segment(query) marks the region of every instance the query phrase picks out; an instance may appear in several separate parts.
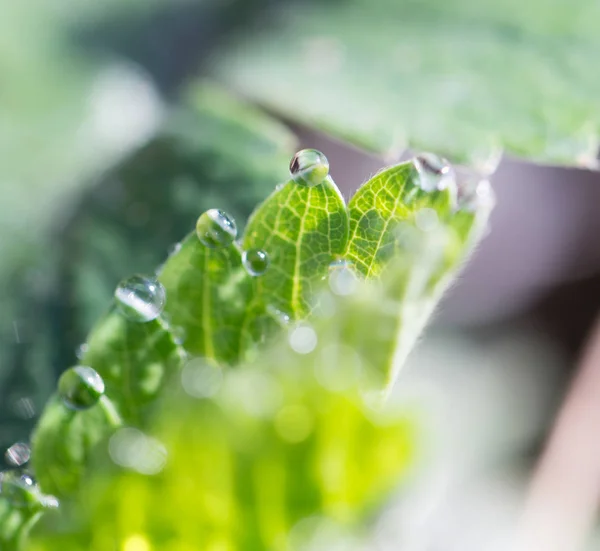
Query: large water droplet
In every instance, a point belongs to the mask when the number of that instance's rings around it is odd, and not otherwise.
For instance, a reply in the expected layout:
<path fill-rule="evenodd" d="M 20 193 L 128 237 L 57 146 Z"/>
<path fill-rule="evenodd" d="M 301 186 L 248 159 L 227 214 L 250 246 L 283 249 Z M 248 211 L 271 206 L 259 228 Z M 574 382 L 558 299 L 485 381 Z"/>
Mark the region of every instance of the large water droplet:
<path fill-rule="evenodd" d="M 218 209 L 210 209 L 202 214 L 197 220 L 196 229 L 197 236 L 203 245 L 210 248 L 220 248 L 231 244 L 235 239 L 237 235 L 237 230 L 235 222 L 233 218 L 223 211 Z"/>
<path fill-rule="evenodd" d="M 292 179 L 299 184 L 311 187 L 321 184 L 329 174 L 329 163 L 324 154 L 317 150 L 313 149 L 304 149 L 295 154 L 290 163 L 290 171 Z"/>
<path fill-rule="evenodd" d="M 422 189 L 428 192 L 439 191 L 444 190 L 455 183 L 455 176 L 454 169 L 448 161 L 432 153 L 422 153 L 414 158 L 413 163 L 419 175 L 419 184 Z"/>
<path fill-rule="evenodd" d="M 78 410 L 88 409 L 96 404 L 105 391 L 105 386 L 103 381 L 99 374 L 93 369 L 87 366 L 77 366 L 70 368 L 61 375 L 58 385 L 58 390 L 59 394 L 66 406 L 71 409 Z"/>
<path fill-rule="evenodd" d="M 39 491 L 32 477 L 17 470 L 13 470 L 0 473 L 0 494 L 10 503 L 16 507 L 22 508 L 31 506 L 39 503 Z"/>
<path fill-rule="evenodd" d="M 243 264 L 247 272 L 252 276 L 259 276 L 265 273 L 269 265 L 269 257 L 265 251 L 257 249 L 251 249 L 243 252 L 242 259 Z"/>
<path fill-rule="evenodd" d="M 25 464 L 29 461 L 31 454 L 30 448 L 27 444 L 20 442 L 14 444 L 7 449 L 5 453 L 5 458 L 6 462 L 14 466 L 21 466 Z"/>
<path fill-rule="evenodd" d="M 118 286 L 114 294 L 119 311 L 128 319 L 135 322 L 148 322 L 154 320 L 161 314 L 166 302 L 166 293 L 164 288 L 158 280 L 138 275 L 134 275 L 121 281 Z"/>

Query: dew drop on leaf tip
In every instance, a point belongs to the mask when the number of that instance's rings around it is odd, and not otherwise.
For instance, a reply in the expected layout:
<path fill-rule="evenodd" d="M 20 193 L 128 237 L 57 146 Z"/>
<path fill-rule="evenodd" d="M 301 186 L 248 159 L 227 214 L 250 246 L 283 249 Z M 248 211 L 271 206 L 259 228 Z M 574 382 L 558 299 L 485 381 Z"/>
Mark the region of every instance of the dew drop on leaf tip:
<path fill-rule="evenodd" d="M 204 212 L 198 219 L 196 225 L 196 233 L 201 243 L 208 248 L 219 248 L 227 246 L 233 243 L 237 236 L 237 228 L 234 219 L 227 213 L 219 209 L 211 209 Z"/>
<path fill-rule="evenodd" d="M 412 160 L 419 176 L 419 186 L 426 192 L 441 191 L 455 184 L 456 179 L 454 170 L 449 161 L 432 153 L 421 153 Z"/>
<path fill-rule="evenodd" d="M 268 255 L 265 251 L 258 249 L 250 249 L 243 252 L 242 257 L 242 261 L 245 268 L 249 275 L 254 276 L 258 276 L 262 275 L 267 271 L 269 264 L 269 259 Z"/>
<path fill-rule="evenodd" d="M 298 184 L 309 187 L 313 187 L 319 185 L 325 180 L 329 173 L 329 163 L 325 155 L 319 151 L 314 149 L 304 149 L 295 154 L 290 163 L 290 173 L 293 180 Z"/>
<path fill-rule="evenodd" d="M 118 309 L 123 316 L 131 321 L 143 323 L 151 321 L 157 318 L 163 311 L 166 301 L 166 291 L 160 282 L 154 278 L 150 278 L 138 275 L 134 275 L 121 281 L 117 287 L 114 294 Z"/>
<path fill-rule="evenodd" d="M 58 392 L 64 404 L 69 408 L 75 410 L 81 410 L 88 409 L 96 404 L 104 393 L 105 389 L 104 382 L 99 374 L 93 368 L 86 366 L 74 366 L 65 371 L 60 377 L 58 385 Z"/>

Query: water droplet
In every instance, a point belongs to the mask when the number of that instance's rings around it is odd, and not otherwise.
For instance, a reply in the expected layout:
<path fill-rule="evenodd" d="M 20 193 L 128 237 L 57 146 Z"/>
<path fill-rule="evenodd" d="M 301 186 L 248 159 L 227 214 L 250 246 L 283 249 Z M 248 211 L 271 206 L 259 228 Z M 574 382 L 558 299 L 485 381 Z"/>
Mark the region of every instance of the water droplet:
<path fill-rule="evenodd" d="M 305 406 L 299 405 L 289 405 L 281 409 L 277 414 L 274 422 L 276 430 L 281 438 L 291 443 L 299 443 L 306 439 L 312 431 L 313 425 L 313 421 L 310 412 Z"/>
<path fill-rule="evenodd" d="M 351 262 L 343 259 L 339 259 L 332 262 L 329 266 L 329 285 L 332 292 L 340 296 L 345 296 L 353 294 L 356 290 L 358 286 L 358 279 Z"/>
<path fill-rule="evenodd" d="M 191 396 L 197 398 L 208 398 L 214 396 L 220 389 L 223 379 L 223 374 L 222 369 L 208 364 L 198 357 L 187 363 L 182 370 L 181 377 L 182 385 L 185 391 Z"/>
<path fill-rule="evenodd" d="M 251 249 L 243 252 L 242 259 L 243 264 L 247 272 L 252 276 L 259 276 L 265 273 L 269 265 L 269 257 L 265 251 L 258 249 Z"/>
<path fill-rule="evenodd" d="M 26 396 L 19 396 L 21 397 L 11 398 L 11 408 L 17 416 L 23 419 L 30 419 L 34 417 L 36 413 L 36 409 L 32 399 Z"/>
<path fill-rule="evenodd" d="M 61 375 L 58 385 L 58 391 L 60 396 L 67 407 L 76 410 L 80 410 L 87 409 L 95 405 L 103 394 L 105 389 L 104 382 L 98 373 L 90 367 L 86 366 L 77 366 L 70 368 Z"/>
<path fill-rule="evenodd" d="M 21 466 L 25 464 L 29 461 L 31 454 L 30 448 L 26 443 L 18 442 L 9 447 L 5 452 L 5 456 L 6 462 L 12 465 L 17 467 Z"/>
<path fill-rule="evenodd" d="M 121 281 L 118 286 L 114 294 L 117 306 L 122 315 L 131 321 L 138 322 L 148 322 L 154 320 L 161 314 L 166 302 L 166 293 L 164 288 L 158 280 L 138 275 L 134 275 Z"/>
<path fill-rule="evenodd" d="M 431 208 L 423 208 L 415 213 L 415 224 L 421 231 L 426 232 L 432 231 L 436 229 L 439 224 L 439 220 L 437 214 L 435 210 Z"/>
<path fill-rule="evenodd" d="M 470 178 L 466 177 L 459 181 L 458 190 L 458 205 L 459 209 L 474 212 L 482 210 L 491 210 L 495 204 L 495 194 L 489 180 L 480 180 L 474 176 Z"/>
<path fill-rule="evenodd" d="M 0 494 L 14 506 L 20 508 L 27 507 L 39 503 L 39 491 L 32 477 L 17 470 L 12 470 L 0 473 Z"/>
<path fill-rule="evenodd" d="M 285 326 L 289 324 L 291 320 L 291 316 L 288 314 L 278 309 L 272 305 L 268 305 L 266 308 L 266 312 L 281 326 Z"/>
<path fill-rule="evenodd" d="M 173 340 L 177 345 L 182 346 L 185 341 L 187 337 L 187 332 L 185 328 L 181 326 L 173 326 L 170 330 Z"/>
<path fill-rule="evenodd" d="M 422 153 L 414 158 L 413 163 L 419 175 L 420 183 L 420 187 L 427 192 L 440 191 L 447 188 L 455 183 L 455 176 L 454 169 L 448 161 L 432 153 Z"/>
<path fill-rule="evenodd" d="M 75 352 L 77 359 L 82 360 L 85 355 L 89 349 L 89 345 L 86 343 L 82 343 L 82 344 L 78 346 Z"/>
<path fill-rule="evenodd" d="M 210 248 L 218 248 L 230 245 L 235 239 L 237 235 L 237 230 L 235 222 L 233 218 L 223 211 L 218 209 L 210 209 L 202 214 L 197 220 L 196 229 L 197 236 L 203 245 Z"/>
<path fill-rule="evenodd" d="M 128 427 L 120 429 L 110 438 L 108 447 L 110 456 L 116 464 L 126 468 L 134 470 L 142 474 L 149 475 L 153 475 L 159 473 L 165 466 L 167 459 L 167 450 L 161 442 L 153 438 L 146 435 L 137 429 Z"/>
<path fill-rule="evenodd" d="M 329 174 L 329 163 L 324 154 L 314 149 L 304 149 L 295 154 L 290 163 L 290 172 L 293 180 L 297 183 L 305 186 L 312 187 L 321 184 Z"/>
<path fill-rule="evenodd" d="M 172 256 L 180 251 L 182 247 L 182 244 L 178 242 L 171 245 L 168 250 L 168 255 L 169 257 Z"/>
<path fill-rule="evenodd" d="M 288 341 L 292 350 L 300 354 L 307 354 L 313 351 L 317 347 L 318 339 L 316 332 L 310 325 L 302 324 L 291 330 L 289 334 Z"/>

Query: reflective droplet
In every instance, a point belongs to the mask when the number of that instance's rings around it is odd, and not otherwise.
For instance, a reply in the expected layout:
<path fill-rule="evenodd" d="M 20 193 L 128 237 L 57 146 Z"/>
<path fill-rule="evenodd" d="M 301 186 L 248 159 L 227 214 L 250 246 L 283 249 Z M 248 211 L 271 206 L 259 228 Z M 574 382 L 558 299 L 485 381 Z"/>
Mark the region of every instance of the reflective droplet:
<path fill-rule="evenodd" d="M 163 444 L 154 438 L 147 436 L 136 428 L 121 428 L 109 439 L 109 455 L 116 464 L 126 468 L 134 470 L 142 474 L 149 475 L 153 475 L 159 473 L 165 466 L 167 459 L 167 451 Z"/>
<path fill-rule="evenodd" d="M 290 171 L 292 179 L 297 183 L 305 186 L 312 187 L 321 184 L 329 174 L 329 163 L 324 154 L 314 149 L 304 149 L 295 154 L 290 163 Z"/>
<path fill-rule="evenodd" d="M 95 405 L 103 394 L 105 389 L 104 382 L 98 373 L 90 367 L 86 366 L 75 366 L 67 370 L 61 375 L 58 385 L 58 392 L 65 405 L 71 409 L 78 410 L 87 409 Z"/>
<path fill-rule="evenodd" d="M 268 305 L 266 308 L 267 313 L 278 323 L 282 326 L 286 326 L 290 323 L 291 319 L 290 315 L 282 311 L 271 305 Z"/>
<path fill-rule="evenodd" d="M 307 354 L 313 351 L 317 347 L 318 339 L 316 332 L 310 325 L 302 324 L 291 330 L 289 334 L 288 341 L 291 349 L 300 354 Z"/>
<path fill-rule="evenodd" d="M 151 321 L 157 318 L 163 310 L 166 302 L 166 293 L 164 288 L 160 282 L 153 278 L 149 278 L 138 275 L 134 275 L 121 281 L 118 286 L 114 294 L 117 306 L 121 314 L 131 321 L 143 323 Z"/>
<path fill-rule="evenodd" d="M 446 189 L 451 185 L 455 184 L 455 176 L 454 169 L 448 161 L 432 153 L 422 153 L 414 158 L 413 163 L 419 175 L 419 184 L 422 189 L 428 192 L 439 191 Z"/>
<path fill-rule="evenodd" d="M 14 506 L 21 508 L 28 507 L 39 503 L 39 491 L 32 477 L 17 470 L 12 470 L 0 473 L 0 494 Z"/>
<path fill-rule="evenodd" d="M 82 344 L 78 346 L 75 352 L 77 359 L 82 360 L 85 355 L 89 349 L 89 345 L 86 343 L 82 343 Z"/>
<path fill-rule="evenodd" d="M 222 369 L 208 364 L 198 357 L 187 363 L 182 370 L 181 377 L 182 385 L 185 391 L 191 396 L 197 398 L 208 398 L 214 396 L 220 389 L 223 379 L 223 373 Z"/>
<path fill-rule="evenodd" d="M 169 257 L 172 256 L 180 251 L 182 247 L 182 244 L 178 242 L 169 247 L 168 251 L 168 255 Z"/>
<path fill-rule="evenodd" d="M 5 453 L 5 459 L 8 464 L 15 466 L 21 466 L 25 464 L 29 461 L 31 454 L 30 448 L 27 444 L 20 442 L 14 444 L 7 449 Z"/>
<path fill-rule="evenodd" d="M 257 249 L 251 249 L 243 252 L 242 259 L 243 264 L 247 272 L 252 276 L 259 276 L 265 273 L 269 264 L 269 257 L 265 251 Z"/>
<path fill-rule="evenodd" d="M 472 177 L 466 177 L 459 181 L 458 190 L 458 205 L 459 209 L 473 212 L 483 210 L 491 210 L 495 204 L 495 194 L 489 180 L 480 180 L 474 176 Z"/>
<path fill-rule="evenodd" d="M 275 418 L 275 428 L 281 438 L 291 443 L 298 443 L 306 439 L 312 431 L 313 425 L 312 417 L 310 411 L 305 407 L 301 405 L 289 405 L 281 409 L 277 414 Z"/>
<path fill-rule="evenodd" d="M 221 210 L 217 209 L 210 209 L 202 214 L 197 220 L 196 229 L 197 236 L 203 245 L 210 248 L 220 248 L 231 244 L 235 239 L 237 235 L 237 230 L 235 222 L 228 214 Z"/>
<path fill-rule="evenodd" d="M 352 295 L 357 289 L 358 285 L 358 279 L 351 262 L 343 259 L 332 261 L 329 267 L 329 285 L 332 292 L 337 295 L 342 296 Z"/>

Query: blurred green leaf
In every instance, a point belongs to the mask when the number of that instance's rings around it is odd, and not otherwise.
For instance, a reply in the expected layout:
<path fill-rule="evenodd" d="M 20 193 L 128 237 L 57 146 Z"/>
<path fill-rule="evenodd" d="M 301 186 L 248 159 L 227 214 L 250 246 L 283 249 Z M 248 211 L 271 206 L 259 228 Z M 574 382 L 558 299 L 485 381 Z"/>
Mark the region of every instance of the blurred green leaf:
<path fill-rule="evenodd" d="M 316 127 L 373 151 L 395 155 L 405 146 L 444 153 L 457 163 L 485 164 L 498 147 L 518 156 L 542 162 L 595 166 L 599 143 L 600 115 L 597 98 L 600 90 L 600 80 L 593 68 L 600 44 L 595 22 L 600 18 L 598 3 L 592 0 L 558 0 L 550 3 L 539 0 L 525 3 L 514 0 L 499 3 L 492 0 L 406 1 L 384 0 L 348 0 L 344 2 L 297 4 L 281 10 L 274 26 L 262 35 L 243 38 L 224 55 L 217 55 L 213 64 L 215 73 L 246 96 L 302 124 Z"/>
<path fill-rule="evenodd" d="M 287 542 L 289 532 L 301 520 L 314 515 L 336 521 L 349 528 L 362 525 L 406 475 L 414 453 L 415 425 L 408 412 L 370 410 L 353 388 L 343 392 L 328 390 L 318 383 L 313 373 L 322 366 L 322 349 L 337 343 L 323 343 L 315 355 L 296 355 L 286 346 L 275 349 L 256 366 L 226 372 L 219 392 L 212 399 L 192 399 L 180 390 L 168 399 L 151 437 L 129 432 L 116 432 L 109 445 L 113 459 L 132 466 L 128 469 L 110 468 L 98 471 L 82 486 L 77 512 L 57 530 L 50 525 L 40 526 L 40 539 L 28 549 L 126 549 L 136 541 L 152 549 L 296 549 Z M 165 469 L 150 477 L 139 472 L 147 469 L 148 453 L 127 459 L 129 437 L 164 450 Z M 197 361 L 184 370 L 184 390 L 199 390 L 193 380 L 210 367 Z"/>

